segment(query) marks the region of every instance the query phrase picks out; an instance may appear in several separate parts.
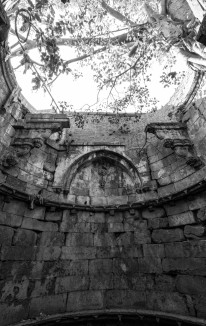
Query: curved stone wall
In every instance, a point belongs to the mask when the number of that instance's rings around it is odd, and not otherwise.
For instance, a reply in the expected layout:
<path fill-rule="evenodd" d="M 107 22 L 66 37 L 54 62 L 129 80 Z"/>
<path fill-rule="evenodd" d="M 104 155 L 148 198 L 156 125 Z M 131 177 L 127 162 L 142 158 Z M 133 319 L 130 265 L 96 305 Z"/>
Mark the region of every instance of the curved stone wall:
<path fill-rule="evenodd" d="M 135 311 L 140 313 L 171 314 L 177 318 L 193 317 L 200 324 L 196 318 L 206 318 L 205 305 L 206 281 L 206 248 L 205 225 L 206 215 L 205 142 L 205 99 L 178 109 L 178 114 L 168 118 L 168 109 L 143 116 L 90 114 L 85 121 L 75 115 L 35 113 L 31 110 L 22 96 L 9 69 L 8 63 L 4 63 L 5 51 L 1 47 L 1 66 L 0 119 L 1 127 L 0 150 L 1 157 L 0 178 L 0 325 L 7 326 L 24 320 L 41 319 L 56 315 L 61 316 L 94 313 Z"/>

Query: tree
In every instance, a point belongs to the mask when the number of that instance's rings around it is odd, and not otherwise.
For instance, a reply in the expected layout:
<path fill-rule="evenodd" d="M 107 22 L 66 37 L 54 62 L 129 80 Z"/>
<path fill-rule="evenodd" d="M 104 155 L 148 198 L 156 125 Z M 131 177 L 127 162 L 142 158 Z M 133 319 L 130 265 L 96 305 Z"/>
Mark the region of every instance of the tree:
<path fill-rule="evenodd" d="M 83 66 L 89 65 L 93 70 L 95 79 L 100 93 L 103 89 L 108 88 L 107 100 L 102 104 L 110 107 L 116 111 L 122 110 L 132 103 L 138 106 L 139 111 L 146 106 L 151 109 L 156 109 L 156 100 L 149 97 L 149 91 L 148 84 L 151 79 L 151 65 L 154 60 L 160 60 L 164 55 L 168 59 L 163 69 L 161 80 L 165 87 L 172 84 L 177 86 L 185 72 L 179 74 L 171 69 L 176 59 L 171 50 L 174 47 L 178 48 L 180 53 L 185 57 L 193 69 L 202 69 L 206 68 L 204 49 L 194 40 L 195 30 L 199 24 L 195 19 L 189 22 L 183 22 L 175 21 L 169 14 L 167 0 L 152 1 L 151 5 L 141 0 L 112 0 L 108 1 L 100 0 L 72 0 L 68 1 L 56 0 L 4 0 L 4 4 L 11 21 L 11 33 L 17 35 L 18 39 L 11 47 L 11 58 L 18 56 L 21 58 L 18 68 L 23 65 L 25 73 L 30 68 L 33 72 L 33 89 L 37 89 L 43 86 L 50 92 L 50 87 L 61 74 L 72 74 L 76 79 L 80 76 L 79 72 L 71 67 L 73 63 L 78 62 Z M 60 53 L 60 46 L 70 47 L 76 55 L 73 59 L 62 60 Z M 39 60 L 32 59 L 31 50 L 36 48 L 39 50 L 40 56 Z M 67 106 L 62 102 L 61 106 L 64 110 Z"/>

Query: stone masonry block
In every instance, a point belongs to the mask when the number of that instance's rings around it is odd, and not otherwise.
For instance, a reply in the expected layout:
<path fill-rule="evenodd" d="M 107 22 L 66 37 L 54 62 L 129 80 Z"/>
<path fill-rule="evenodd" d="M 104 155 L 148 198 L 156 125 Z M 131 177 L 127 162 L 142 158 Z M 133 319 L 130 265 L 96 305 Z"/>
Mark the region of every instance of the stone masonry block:
<path fill-rule="evenodd" d="M 45 220 L 48 221 L 54 222 L 61 221 L 62 217 L 62 211 L 56 211 L 54 212 L 46 212 L 45 216 Z"/>
<path fill-rule="evenodd" d="M 111 308 L 130 308 L 131 310 L 131 306 L 134 309 L 144 309 L 146 305 L 146 300 L 145 293 L 142 291 L 138 291 L 126 289 L 124 290 L 114 289 L 116 290 L 108 290 L 107 289 L 105 298 L 106 308 L 110 309 Z"/>
<path fill-rule="evenodd" d="M 195 304 L 195 308 L 197 312 L 197 317 L 202 318 L 206 318 L 206 312 L 205 308 L 206 304 L 206 300 L 205 295 L 201 295 L 201 296 L 196 297 Z"/>
<path fill-rule="evenodd" d="M 13 227 L 17 227 L 21 226 L 21 225 L 23 218 L 22 216 L 18 215 L 16 215 L 0 211 L 0 225 L 5 225 Z"/>
<path fill-rule="evenodd" d="M 151 211 L 147 209 L 144 209 L 142 212 L 142 217 L 145 219 L 160 218 L 164 217 L 165 216 L 166 216 L 165 210 L 162 208 L 153 208 L 155 209 Z"/>
<path fill-rule="evenodd" d="M 148 228 L 151 229 L 156 229 L 167 228 L 169 224 L 168 218 L 164 217 L 165 218 L 154 218 L 150 220 L 148 220 Z"/>
<path fill-rule="evenodd" d="M 195 219 L 194 214 L 192 211 L 188 211 L 177 215 L 172 215 L 168 217 L 169 222 L 169 226 L 172 227 L 182 225 L 191 224 L 195 223 Z"/>
<path fill-rule="evenodd" d="M 54 278 L 50 276 L 50 278 L 43 279 L 35 281 L 35 284 L 33 284 L 33 281 L 31 282 L 30 287 L 30 297 L 32 298 L 37 297 L 41 297 L 47 295 L 51 295 L 55 294 L 55 288 L 56 278 Z"/>
<path fill-rule="evenodd" d="M 164 207 L 168 216 L 170 215 L 174 215 L 179 214 L 184 212 L 189 211 L 189 206 L 187 201 L 186 200 L 182 201 L 183 200 L 179 201 L 178 201 L 172 204 L 165 204 Z"/>
<path fill-rule="evenodd" d="M 107 216 L 106 221 L 109 223 L 121 223 L 123 220 L 123 213 L 121 212 L 115 212 L 114 215 L 110 215 L 110 214 Z"/>
<path fill-rule="evenodd" d="M 94 259 L 96 260 L 91 260 L 89 263 L 89 274 L 95 274 L 95 275 L 99 274 L 104 273 L 104 274 L 111 273 L 113 268 L 113 264 L 112 259 Z"/>
<path fill-rule="evenodd" d="M 103 233 L 108 232 L 108 223 L 90 223 L 90 232 L 93 233 L 99 232 Z"/>
<path fill-rule="evenodd" d="M 132 290 L 145 291 L 146 289 L 150 289 L 154 284 L 153 280 L 147 275 L 143 275 L 139 273 L 135 273 L 129 276 L 125 275 L 126 276 L 122 275 L 115 274 L 114 277 L 114 289 L 127 289 Z"/>
<path fill-rule="evenodd" d="M 178 243 L 171 244 L 173 243 L 171 243 L 165 244 L 165 251 L 166 257 L 172 258 L 179 257 L 206 257 L 206 240 L 200 240 L 198 241 L 185 241 Z"/>
<path fill-rule="evenodd" d="M 108 232 L 124 232 L 124 228 L 123 223 L 108 223 Z"/>
<path fill-rule="evenodd" d="M 87 311 L 95 309 L 99 309 L 103 308 L 103 295 L 102 291 L 94 290 L 95 291 L 89 290 L 91 291 L 83 291 L 71 292 L 68 294 L 67 309 L 68 312 L 85 310 Z"/>
<path fill-rule="evenodd" d="M 146 256 L 145 258 L 140 258 L 138 259 L 139 267 L 139 272 L 142 273 L 149 273 L 149 274 L 153 273 L 158 274 L 162 273 L 161 259 L 157 257 Z"/>
<path fill-rule="evenodd" d="M 23 300 L 27 299 L 27 292 L 29 284 L 29 280 L 27 279 L 22 279 L 24 280 L 14 281 L 5 281 L 5 280 L 0 282 L 0 302 L 9 302 L 11 303 L 15 301 L 16 300 Z"/>
<path fill-rule="evenodd" d="M 33 210 L 32 210 L 28 208 L 25 210 L 24 215 L 26 217 L 35 219 L 40 220 L 44 220 L 45 211 L 45 207 L 37 206 L 35 206 Z"/>
<path fill-rule="evenodd" d="M 28 218 L 26 217 L 23 219 L 22 228 L 33 230 L 42 231 L 58 231 L 58 225 L 54 223 L 50 222 L 46 222 L 40 221 L 32 218 Z"/>
<path fill-rule="evenodd" d="M 105 206 L 107 205 L 107 198 L 105 197 L 92 196 L 90 197 L 91 199 L 91 205 L 94 206 L 102 206 L 100 207 Z"/>
<path fill-rule="evenodd" d="M 195 239 L 196 239 L 203 236 L 205 232 L 205 227 L 201 225 L 197 225 L 193 226 L 189 225 L 186 225 L 184 229 L 184 234 L 186 238 Z"/>
<path fill-rule="evenodd" d="M 185 294 L 195 295 L 206 294 L 206 278 L 197 276 L 182 275 L 178 275 L 176 281 L 176 287 L 178 292 Z"/>
<path fill-rule="evenodd" d="M 86 232 L 90 232 L 90 223 L 84 222 L 79 222 L 77 214 L 70 214 L 70 211 L 68 210 L 64 210 L 63 213 L 63 217 L 62 222 L 60 225 L 60 231 L 65 232 L 82 232 L 82 233 Z"/>
<path fill-rule="evenodd" d="M 99 259 L 104 259 L 115 258 L 119 257 L 124 258 L 124 259 L 129 257 L 129 260 L 131 257 L 131 259 L 143 256 L 142 251 L 141 245 L 129 245 L 131 246 L 119 247 L 121 246 L 105 247 L 97 247 L 96 250 L 96 258 Z"/>
<path fill-rule="evenodd" d="M 42 232 L 40 238 L 40 243 L 39 241 L 40 246 L 62 246 L 64 245 L 65 237 L 64 233 L 56 232 Z"/>
<path fill-rule="evenodd" d="M 135 258 L 131 258 L 126 260 L 127 259 L 121 258 L 114 258 L 113 261 L 113 273 L 118 275 L 125 274 L 123 275 L 129 274 L 127 275 L 139 272 L 139 260 Z"/>
<path fill-rule="evenodd" d="M 25 300 L 22 302 L 15 302 L 10 304 L 6 303 L 0 304 L 0 312 L 1 310 L 0 319 L 0 324 L 1 326 L 5 326 L 19 322 L 28 318 L 29 303 L 30 302 Z"/>
<path fill-rule="evenodd" d="M 41 261 L 53 261 L 58 260 L 61 254 L 61 248 L 57 246 L 53 246 L 47 247 L 41 246 L 37 248 L 36 260 Z"/>
<path fill-rule="evenodd" d="M 83 275 L 87 275 L 88 273 L 88 260 L 72 260 L 74 261 L 68 260 L 59 260 L 57 261 L 45 261 L 43 265 L 41 277 L 45 278 L 49 275 L 53 275 L 53 277 L 61 277 L 70 276 Z"/>
<path fill-rule="evenodd" d="M 15 200 L 10 201 L 12 202 L 6 203 L 4 204 L 3 211 L 17 215 L 23 216 L 25 211 L 27 207 L 27 204 L 24 202 L 19 201 Z"/>
<path fill-rule="evenodd" d="M 175 229 L 168 230 L 164 229 L 154 230 L 152 233 L 152 238 L 155 243 L 162 243 L 171 242 L 180 241 L 184 240 L 184 237 L 183 230 L 177 228 Z"/>
<path fill-rule="evenodd" d="M 55 293 L 60 294 L 58 293 L 63 293 L 75 291 L 87 290 L 89 287 L 89 277 L 87 276 L 83 276 L 83 275 L 81 276 L 69 276 L 58 278 L 57 277 L 56 284 Z"/>
<path fill-rule="evenodd" d="M 66 246 L 71 247 L 76 247 L 87 246 L 85 247 L 93 246 L 94 244 L 93 234 L 87 233 L 68 233 L 67 235 L 66 242 Z"/>
<path fill-rule="evenodd" d="M 125 218 L 124 225 L 124 229 L 126 232 L 131 231 L 140 231 L 147 230 L 147 221 L 145 220 L 135 219 L 135 217 L 130 217 L 126 219 Z"/>
<path fill-rule="evenodd" d="M 162 262 L 162 267 L 164 272 L 169 273 L 177 273 L 182 274 L 199 275 L 206 276 L 206 259 L 204 258 L 164 258 Z"/>
<path fill-rule="evenodd" d="M 144 244 L 143 247 L 143 253 L 144 257 L 153 257 L 164 258 L 165 256 L 165 252 L 164 245 L 162 244 Z"/>
<path fill-rule="evenodd" d="M 9 280 L 13 278 L 15 281 L 24 279 L 28 278 L 31 272 L 32 266 L 32 265 L 31 261 L 1 261 L 0 264 L 0 279 L 6 281 L 4 280 Z"/>
<path fill-rule="evenodd" d="M 165 292 L 175 292 L 176 288 L 175 287 L 175 276 L 171 276 L 162 274 L 158 275 L 155 275 L 154 282 L 155 283 L 153 287 L 151 289 L 156 291 Z"/>
<path fill-rule="evenodd" d="M 60 295 L 45 296 L 31 299 L 30 306 L 29 314 L 29 318 L 33 318 L 43 314 L 46 315 L 51 315 L 65 312 L 66 308 L 66 304 L 67 296 L 66 294 L 58 294 Z"/>
<path fill-rule="evenodd" d="M 105 221 L 105 213 L 103 212 L 95 212 L 93 216 L 92 215 L 93 219 L 91 220 L 90 220 L 91 222 L 100 223 L 104 223 Z M 90 218 L 91 219 L 91 215 Z"/>
<path fill-rule="evenodd" d="M 96 248 L 92 247 L 62 247 L 62 252 L 61 259 L 70 260 L 68 259 L 74 260 L 89 259 L 94 259 L 96 255 Z"/>
<path fill-rule="evenodd" d="M 188 315 L 188 309 L 186 303 L 184 299 L 180 294 L 176 293 L 148 292 L 147 297 L 147 308 L 151 310 L 158 311 L 168 312 L 173 313 L 177 313 L 183 315 Z"/>
<path fill-rule="evenodd" d="M 100 290 L 113 289 L 113 274 L 107 274 L 101 273 L 103 274 L 94 274 L 90 275 L 90 289 L 93 290 Z"/>
<path fill-rule="evenodd" d="M 201 209 L 201 208 L 206 206 L 206 192 L 203 192 L 200 194 L 192 196 L 189 202 L 188 201 L 189 208 L 190 210 Z"/>
<path fill-rule="evenodd" d="M 94 246 L 97 247 L 101 247 L 114 246 L 115 244 L 115 238 L 113 233 L 103 233 L 97 232 L 99 233 L 94 234 Z"/>
<path fill-rule="evenodd" d="M 75 215 L 76 215 L 75 220 L 73 221 L 77 222 L 75 221 L 82 222 L 93 222 L 94 220 L 94 214 L 93 212 L 91 216 L 89 211 L 85 211 L 81 210 L 79 211 L 77 211 Z M 67 214 L 66 212 L 65 210 L 64 215 L 66 214 L 68 216 L 69 214 L 72 218 L 72 215 L 74 215 L 74 214 L 70 214 L 67 210 Z"/>
<path fill-rule="evenodd" d="M 8 245 L 11 244 L 14 233 L 14 230 L 12 228 L 4 226 L 0 226 L 0 244 Z"/>
<path fill-rule="evenodd" d="M 37 238 L 37 234 L 34 232 L 29 230 L 19 229 L 18 229 L 14 236 L 13 243 L 14 245 L 25 246 L 35 246 L 36 244 Z"/>
<path fill-rule="evenodd" d="M 151 243 L 151 235 L 149 230 L 143 230 L 145 229 L 141 230 L 140 228 L 140 230 L 136 230 L 134 233 L 134 243 L 136 244 L 140 244 Z"/>
<path fill-rule="evenodd" d="M 122 247 L 126 247 L 133 246 L 134 242 L 134 233 L 132 232 L 126 232 L 122 233 L 114 233 L 114 242 L 116 246 Z M 136 240 L 136 243 L 138 243 L 138 241 L 141 241 L 142 234 L 145 233 L 140 231 L 139 236 Z M 147 241 L 147 239 L 144 240 Z"/>
<path fill-rule="evenodd" d="M 202 207 L 204 208 L 199 209 L 197 215 L 197 219 L 200 221 L 205 221 L 206 219 L 206 207 Z"/>
<path fill-rule="evenodd" d="M 30 261 L 35 259 L 36 249 L 36 247 L 31 247 L 13 246 L 2 246 L 1 253 L 1 260 L 15 261 Z"/>

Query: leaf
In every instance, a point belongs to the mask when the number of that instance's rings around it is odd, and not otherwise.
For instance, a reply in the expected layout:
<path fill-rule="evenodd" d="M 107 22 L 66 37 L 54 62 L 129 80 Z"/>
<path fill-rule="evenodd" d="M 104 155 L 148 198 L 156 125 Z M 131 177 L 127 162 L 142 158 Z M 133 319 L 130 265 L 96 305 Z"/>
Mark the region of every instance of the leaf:
<path fill-rule="evenodd" d="M 42 22 L 40 17 L 36 12 L 35 15 L 36 20 L 37 20 L 41 23 Z"/>
<path fill-rule="evenodd" d="M 52 5 L 50 7 L 52 17 L 53 16 L 55 16 L 55 11 Z"/>
<path fill-rule="evenodd" d="M 34 9 L 34 5 L 31 0 L 27 0 L 32 9 Z"/>

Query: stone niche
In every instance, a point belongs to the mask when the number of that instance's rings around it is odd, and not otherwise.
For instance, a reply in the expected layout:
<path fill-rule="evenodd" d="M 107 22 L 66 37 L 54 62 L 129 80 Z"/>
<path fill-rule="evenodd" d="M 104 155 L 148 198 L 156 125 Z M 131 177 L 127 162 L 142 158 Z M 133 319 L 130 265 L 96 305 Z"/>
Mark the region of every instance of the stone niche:
<path fill-rule="evenodd" d="M 63 155 L 57 164 L 56 172 L 54 176 L 54 183 L 53 185 L 54 189 L 58 189 L 63 192 L 67 192 L 72 195 L 94 197 L 102 197 L 119 196 L 127 195 L 130 193 L 135 193 L 137 189 L 141 189 L 141 182 L 138 171 L 132 163 L 125 157 L 114 151 L 103 149 L 89 152 L 81 156 L 71 164 L 69 159 L 67 164 L 65 163 L 66 159 Z M 65 167 L 65 173 L 62 167 Z"/>

